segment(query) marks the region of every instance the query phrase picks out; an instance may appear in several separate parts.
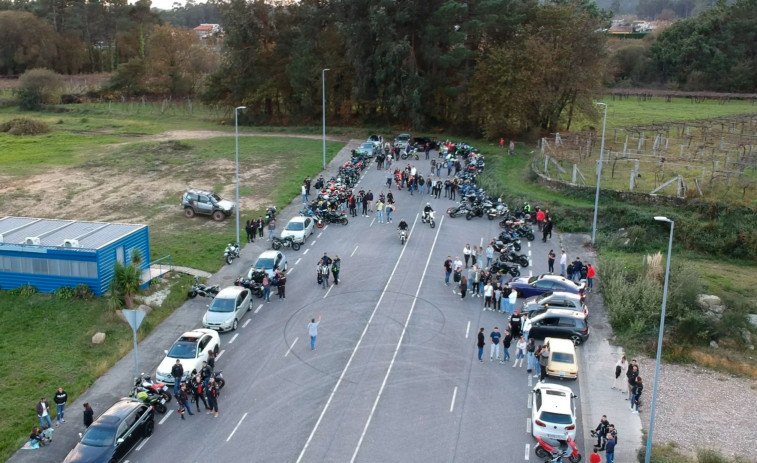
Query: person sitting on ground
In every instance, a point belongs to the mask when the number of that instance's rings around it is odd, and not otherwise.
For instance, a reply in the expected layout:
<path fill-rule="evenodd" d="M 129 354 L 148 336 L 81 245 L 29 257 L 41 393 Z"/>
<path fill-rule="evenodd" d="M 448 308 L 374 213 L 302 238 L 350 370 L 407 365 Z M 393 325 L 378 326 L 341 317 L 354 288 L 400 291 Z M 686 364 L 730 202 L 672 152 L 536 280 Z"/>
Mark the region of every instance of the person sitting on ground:
<path fill-rule="evenodd" d="M 40 427 L 35 426 L 32 431 L 30 435 L 30 440 L 32 443 L 36 443 L 40 445 L 40 446 L 44 446 L 49 440 L 42 431 Z"/>

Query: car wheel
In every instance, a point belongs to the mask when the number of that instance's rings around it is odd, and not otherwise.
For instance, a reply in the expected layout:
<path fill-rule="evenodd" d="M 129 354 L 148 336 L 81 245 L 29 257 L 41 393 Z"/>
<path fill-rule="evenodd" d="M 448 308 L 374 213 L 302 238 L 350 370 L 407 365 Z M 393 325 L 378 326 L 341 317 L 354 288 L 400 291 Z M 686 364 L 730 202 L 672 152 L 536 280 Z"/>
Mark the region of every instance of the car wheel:
<path fill-rule="evenodd" d="M 212 218 L 216 221 L 222 221 L 225 219 L 226 215 L 221 211 L 214 211 L 212 215 Z"/>
<path fill-rule="evenodd" d="M 238 326 L 238 321 L 239 320 L 235 319 L 234 320 L 231 331 L 236 331 Z"/>
<path fill-rule="evenodd" d="M 538 458 L 546 458 L 550 457 L 550 454 L 544 449 L 540 446 L 535 447 L 535 453 Z"/>
<path fill-rule="evenodd" d="M 300 243 L 292 243 L 292 248 L 294 251 L 298 251 L 299 250 L 301 246 Z"/>
<path fill-rule="evenodd" d="M 154 421 L 152 420 L 148 420 L 143 429 L 143 436 L 146 438 L 151 436 L 154 430 Z M 164 412 L 162 413 L 165 413 L 165 405 L 161 404 L 163 406 Z"/>
<path fill-rule="evenodd" d="M 572 335 L 571 338 L 571 340 L 576 347 L 582 343 L 582 340 L 580 336 L 576 335 Z"/>
<path fill-rule="evenodd" d="M 220 346 L 216 345 L 213 350 L 216 357 L 217 357 L 219 351 L 219 347 Z"/>
<path fill-rule="evenodd" d="M 188 218 L 193 218 L 195 215 L 195 211 L 190 207 L 186 207 L 184 210 L 185 216 Z"/>

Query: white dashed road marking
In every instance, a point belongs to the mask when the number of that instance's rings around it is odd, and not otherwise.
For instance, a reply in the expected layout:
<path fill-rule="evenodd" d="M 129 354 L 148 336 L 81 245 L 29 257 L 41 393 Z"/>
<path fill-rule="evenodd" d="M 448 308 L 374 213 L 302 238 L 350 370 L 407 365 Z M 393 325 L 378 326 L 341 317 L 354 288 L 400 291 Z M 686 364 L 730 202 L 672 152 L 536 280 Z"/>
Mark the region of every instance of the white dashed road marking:
<path fill-rule="evenodd" d="M 469 335 L 470 325 L 471 327 L 471 323 L 472 322 L 468 321 L 465 334 L 465 338 L 468 339 Z"/>
<path fill-rule="evenodd" d="M 248 319 L 242 326 L 242 328 L 245 328 L 251 321 L 252 320 L 248 318 Z"/>
<path fill-rule="evenodd" d="M 239 334 L 237 332 L 231 339 L 228 343 L 229 344 L 231 344 L 235 341 Z"/>
<path fill-rule="evenodd" d="M 351 252 L 350 257 L 353 257 L 359 246 L 356 246 L 352 253 Z"/>
<path fill-rule="evenodd" d="M 260 311 L 263 306 L 262 302 L 256 309 L 254 312 L 256 314 Z"/>
<path fill-rule="evenodd" d="M 452 412 L 453 412 L 458 387 L 456 386 L 453 391 L 453 393 L 449 411 Z"/>
<path fill-rule="evenodd" d="M 293 347 L 298 340 L 300 338 L 295 338 L 294 340 L 289 347 L 286 352 L 284 356 L 285 357 L 287 357 L 291 351 Z"/>
<path fill-rule="evenodd" d="M 230 442 L 228 441 L 232 438 L 236 431 L 238 429 L 242 422 L 246 417 L 248 413 L 245 413 L 239 421 L 229 436 L 226 440 L 226 442 Z"/>
<path fill-rule="evenodd" d="M 174 411 L 173 409 L 169 409 L 165 415 L 159 422 L 160 425 L 162 425 Z"/>

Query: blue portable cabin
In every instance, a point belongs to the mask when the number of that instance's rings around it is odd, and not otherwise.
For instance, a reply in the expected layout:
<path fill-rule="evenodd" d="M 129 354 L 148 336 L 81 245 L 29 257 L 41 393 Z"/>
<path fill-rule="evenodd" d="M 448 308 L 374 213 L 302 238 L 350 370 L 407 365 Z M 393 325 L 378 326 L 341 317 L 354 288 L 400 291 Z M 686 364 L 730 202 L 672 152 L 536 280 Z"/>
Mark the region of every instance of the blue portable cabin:
<path fill-rule="evenodd" d="M 80 284 L 87 284 L 95 295 L 101 296 L 107 291 L 113 278 L 115 262 L 131 265 L 132 249 L 138 249 L 141 259 L 140 268 L 143 272 L 149 268 L 150 251 L 147 225 L 17 217 L 2 217 L 0 221 L 0 288 L 4 290 L 13 289 L 28 284 L 35 287 L 41 292 L 50 293 L 61 287 L 74 287 Z"/>

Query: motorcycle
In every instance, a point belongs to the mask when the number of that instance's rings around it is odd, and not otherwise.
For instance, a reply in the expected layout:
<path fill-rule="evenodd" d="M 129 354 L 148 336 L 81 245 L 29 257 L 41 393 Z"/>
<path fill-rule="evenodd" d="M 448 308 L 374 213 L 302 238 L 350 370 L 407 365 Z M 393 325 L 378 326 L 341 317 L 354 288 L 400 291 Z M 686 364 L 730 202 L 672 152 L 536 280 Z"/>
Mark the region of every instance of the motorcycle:
<path fill-rule="evenodd" d="M 563 457 L 567 457 L 571 463 L 580 463 L 582 456 L 576 446 L 575 441 L 568 436 L 566 440 L 543 439 L 537 436 L 537 444 L 534 449 L 537 457 L 545 459 L 545 462 L 551 462 L 555 463 L 562 462 Z"/>
<path fill-rule="evenodd" d="M 329 212 L 325 212 L 322 216 L 323 222 L 328 223 L 337 223 L 345 225 L 349 224 L 348 223 L 348 219 L 344 215 L 336 213 Z"/>
<path fill-rule="evenodd" d="M 500 252 L 503 246 L 512 245 L 515 251 L 520 251 L 522 247 L 519 239 L 511 236 L 506 232 L 502 232 L 497 238 L 494 247 L 495 251 Z"/>
<path fill-rule="evenodd" d="M 272 249 L 278 250 L 283 247 L 291 247 L 293 250 L 298 251 L 302 245 L 299 243 L 294 241 L 292 237 L 288 237 L 282 238 L 274 236 L 272 239 Z"/>
<path fill-rule="evenodd" d="M 188 297 L 193 298 L 199 295 L 203 297 L 215 297 L 220 291 L 220 285 L 214 285 L 210 286 L 199 282 L 199 278 L 195 276 L 194 283 L 188 292 Z"/>
<path fill-rule="evenodd" d="M 404 160 L 407 159 L 411 159 L 418 160 L 419 158 L 418 151 L 416 150 L 411 150 L 409 153 L 403 150 L 400 154 L 400 158 Z"/>
<path fill-rule="evenodd" d="M 512 277 L 516 277 L 520 276 L 520 272 L 517 265 L 512 265 L 507 262 L 500 261 L 496 262 L 493 262 L 489 270 L 495 273 L 509 273 Z"/>
<path fill-rule="evenodd" d="M 248 289 L 252 292 L 254 296 L 260 298 L 263 296 L 263 292 L 262 283 L 240 276 L 236 280 L 234 284 L 237 286 L 241 286 Z"/>
<path fill-rule="evenodd" d="M 528 267 L 529 263 L 528 257 L 524 254 L 518 254 L 515 252 L 513 247 L 504 247 L 500 252 L 499 260 L 503 262 L 509 262 L 518 264 L 522 267 Z"/>
<path fill-rule="evenodd" d="M 152 390 L 154 393 L 159 394 L 167 401 L 165 402 L 170 402 L 172 398 L 170 391 L 168 387 L 165 383 L 158 382 L 154 382 L 150 375 L 146 376 L 142 373 L 135 381 L 135 387 L 140 387 Z"/>
<path fill-rule="evenodd" d="M 507 206 L 503 204 L 499 204 L 498 206 L 489 208 L 486 213 L 489 220 L 492 220 L 496 218 L 505 216 L 508 212 Z"/>
<path fill-rule="evenodd" d="M 234 259 L 240 257 L 240 248 L 238 243 L 229 243 L 226 248 L 224 252 L 224 257 L 227 264 L 231 265 Z"/>
<path fill-rule="evenodd" d="M 161 394 L 153 393 L 150 389 L 136 386 L 129 392 L 129 397 L 133 397 L 138 399 L 147 404 L 151 405 L 157 412 L 163 414 L 168 410 L 165 404 L 167 401 Z"/>
<path fill-rule="evenodd" d="M 429 223 L 429 224 L 432 229 L 435 228 L 435 222 L 434 211 L 430 211 L 426 214 L 425 212 L 422 216 L 422 223 Z"/>
<path fill-rule="evenodd" d="M 466 213 L 466 220 L 470 220 L 474 217 L 482 217 L 484 214 L 484 209 L 483 205 L 479 204 L 474 204 Z"/>
<path fill-rule="evenodd" d="M 402 229 L 399 231 L 399 235 L 400 239 L 402 245 L 404 245 L 407 239 L 407 230 Z"/>

